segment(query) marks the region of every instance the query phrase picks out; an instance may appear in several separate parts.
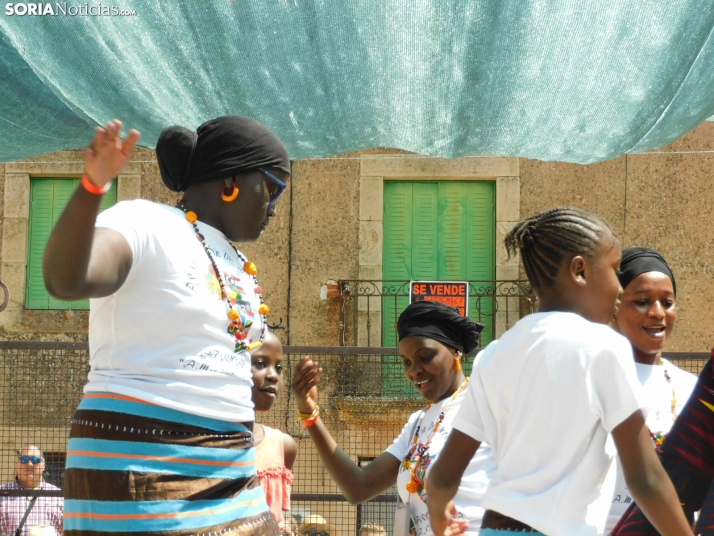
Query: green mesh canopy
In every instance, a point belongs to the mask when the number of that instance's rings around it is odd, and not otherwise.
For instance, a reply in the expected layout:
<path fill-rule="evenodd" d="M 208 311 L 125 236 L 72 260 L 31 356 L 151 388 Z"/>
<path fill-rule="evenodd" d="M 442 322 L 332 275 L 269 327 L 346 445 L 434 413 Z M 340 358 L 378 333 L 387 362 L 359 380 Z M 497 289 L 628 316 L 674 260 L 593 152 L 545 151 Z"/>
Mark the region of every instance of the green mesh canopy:
<path fill-rule="evenodd" d="M 714 114 L 714 3 L 710 0 L 460 0 L 224 0 L 93 3 L 49 3 L 55 14 L 31 15 L 0 13 L 0 161 L 6 161 L 87 145 L 95 126 L 115 117 L 143 133 L 142 144 L 153 148 L 161 129 L 174 123 L 194 128 L 206 120 L 225 114 L 247 115 L 264 122 L 284 140 L 293 159 L 332 155 L 370 147 L 389 147 L 444 157 L 486 154 L 588 163 L 655 148 L 674 140 Z M 70 14 L 73 6 L 115 7 L 116 15 Z"/>

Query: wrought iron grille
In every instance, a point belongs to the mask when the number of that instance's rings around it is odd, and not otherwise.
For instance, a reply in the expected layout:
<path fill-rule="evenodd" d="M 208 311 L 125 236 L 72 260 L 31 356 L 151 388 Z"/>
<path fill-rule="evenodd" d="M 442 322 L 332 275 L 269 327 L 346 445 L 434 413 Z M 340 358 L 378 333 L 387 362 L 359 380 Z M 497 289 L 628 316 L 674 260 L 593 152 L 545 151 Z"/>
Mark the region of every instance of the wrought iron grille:
<path fill-rule="evenodd" d="M 398 280 L 341 280 L 337 282 L 339 295 L 336 299 L 340 300 L 340 316 L 339 345 L 344 346 L 395 346 L 397 341 L 396 330 L 396 319 L 409 302 L 410 281 Z M 534 311 L 536 299 L 527 280 L 469 280 L 469 307 L 468 316 L 486 326 L 482 335 L 482 343 L 487 343 L 499 336 L 522 317 Z"/>
<path fill-rule="evenodd" d="M 391 535 L 394 509 L 399 503 L 394 487 L 360 506 L 350 505 L 328 475 L 307 433 L 298 420 L 289 386 L 295 366 L 305 354 L 320 362 L 324 370 L 319 396 L 325 424 L 342 449 L 359 465 L 364 465 L 384 451 L 401 431 L 410 414 L 423 406 L 424 402 L 415 391 L 405 391 L 399 381 L 403 376 L 402 369 L 384 366 L 397 348 L 351 347 L 310 347 L 284 346 L 285 375 L 283 389 L 273 409 L 266 414 L 259 414 L 257 421 L 286 432 L 295 438 L 299 447 L 292 498 L 292 514 L 298 523 L 311 514 L 323 516 L 343 536 L 357 536 L 359 526 L 368 523 L 382 524 Z M 87 344 L 79 343 L 15 342 L 0 341 L 0 485 L 15 478 L 16 450 L 29 443 L 35 444 L 44 450 L 48 463 L 44 478 L 61 488 L 64 484 L 62 466 L 72 415 L 81 398 L 88 368 Z M 666 354 L 679 366 L 697 374 L 709 357 L 708 353 Z M 27 504 L 30 495 L 60 497 L 62 491 L 21 490 L 13 504 Z M 11 493 L 0 491 L 0 502 L 8 500 Z"/>

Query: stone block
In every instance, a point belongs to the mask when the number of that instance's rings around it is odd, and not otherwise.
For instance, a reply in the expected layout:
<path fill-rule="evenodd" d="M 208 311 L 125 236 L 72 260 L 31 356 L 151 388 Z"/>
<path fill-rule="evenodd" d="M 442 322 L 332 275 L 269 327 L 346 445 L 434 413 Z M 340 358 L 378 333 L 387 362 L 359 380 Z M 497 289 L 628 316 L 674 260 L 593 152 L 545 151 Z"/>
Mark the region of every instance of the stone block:
<path fill-rule="evenodd" d="M 512 281 L 520 279 L 519 266 L 509 265 L 511 266 L 496 266 L 496 279 L 503 281 Z"/>
<path fill-rule="evenodd" d="M 359 280 L 381 280 L 383 273 L 383 267 L 381 264 L 369 265 L 362 265 L 362 263 L 359 267 Z"/>
<path fill-rule="evenodd" d="M 27 255 L 28 229 L 28 220 L 25 218 L 4 218 L 2 238 L 2 261 L 10 263 L 26 263 Z"/>
<path fill-rule="evenodd" d="M 26 287 L 26 267 L 25 263 L 7 262 L 3 261 L 0 267 L 2 280 L 8 287 L 10 294 L 10 300 L 7 308 L 23 308 L 24 304 Z M 0 295 L 0 302 L 5 298 Z M 1 316 L 6 313 L 2 313 Z"/>
<path fill-rule="evenodd" d="M 30 186 L 30 176 L 27 174 L 5 174 L 5 180 L 4 203 L 4 218 L 20 218 L 29 219 Z"/>
<path fill-rule="evenodd" d="M 123 173 L 119 175 L 117 183 L 117 202 L 121 201 L 137 199 L 141 197 L 141 175 L 137 174 L 127 174 Z"/>
<path fill-rule="evenodd" d="M 517 177 L 498 177 L 496 183 L 496 222 L 516 221 L 520 221 L 520 179 Z"/>
<path fill-rule="evenodd" d="M 504 243 L 505 236 L 514 228 L 517 222 L 497 222 L 496 227 L 496 266 L 518 266 L 519 262 L 519 259 L 517 255 L 512 255 L 509 259 Z"/>
<path fill-rule="evenodd" d="M 382 265 L 383 225 L 381 221 L 360 221 L 359 226 L 359 242 L 360 246 L 359 257 L 359 265 Z"/>
<path fill-rule="evenodd" d="M 362 221 L 382 221 L 384 209 L 383 192 L 383 181 L 381 177 L 360 177 L 360 204 L 359 219 Z"/>
<path fill-rule="evenodd" d="M 375 156 L 362 156 L 361 161 L 361 175 L 366 176 L 397 177 L 402 177 L 406 178 L 419 177 L 515 177 L 519 176 L 519 159 L 510 157 L 470 157 L 450 159 L 419 156 L 389 156 L 385 157 Z"/>

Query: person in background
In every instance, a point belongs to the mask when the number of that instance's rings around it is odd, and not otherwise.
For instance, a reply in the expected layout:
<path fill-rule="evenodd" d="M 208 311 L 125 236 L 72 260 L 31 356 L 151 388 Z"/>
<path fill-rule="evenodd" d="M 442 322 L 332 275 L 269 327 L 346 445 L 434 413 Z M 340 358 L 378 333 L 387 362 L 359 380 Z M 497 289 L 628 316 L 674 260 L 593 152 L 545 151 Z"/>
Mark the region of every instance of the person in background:
<path fill-rule="evenodd" d="M 367 523 L 362 525 L 359 532 L 359 536 L 387 536 L 387 532 L 384 526 L 376 523 Z"/>
<path fill-rule="evenodd" d="M 61 489 L 45 481 L 43 475 L 46 466 L 44 454 L 37 445 L 27 445 L 18 451 L 15 464 L 16 470 L 16 477 L 14 481 L 0 487 L 0 490 L 27 490 L 29 494 L 21 496 L 0 496 L 0 533 L 14 536 L 19 525 L 29 507 L 33 497 L 31 490 L 59 490 Z M 63 497 L 38 496 L 33 505 L 20 533 L 24 536 L 29 534 L 30 529 L 37 526 L 47 526 L 49 531 L 53 534 L 62 534 L 64 501 Z"/>
<path fill-rule="evenodd" d="M 679 500 L 686 515 L 693 517 L 694 513 L 700 512 L 695 527 L 695 535 L 710 536 L 714 534 L 714 348 L 710 357 L 702 370 L 690 397 L 660 447 L 660 458 L 678 494 Z M 635 503 L 630 506 L 612 532 L 612 536 L 659 536 L 659 532 L 646 517 L 639 505 Z"/>
<path fill-rule="evenodd" d="M 278 522 L 281 532 L 285 532 L 284 513 L 290 511 L 290 497 L 293 478 L 292 468 L 298 451 L 297 443 L 291 436 L 278 430 L 256 422 L 253 431 L 258 476 L 265 493 L 268 506 Z M 282 389 L 284 380 L 283 371 L 281 342 L 273 332 L 267 332 L 262 345 L 251 353 L 251 367 L 253 380 L 252 397 L 256 412 L 265 413 L 272 408 Z"/>
<path fill-rule="evenodd" d="M 304 357 L 298 365 L 293 380 L 293 389 L 301 418 L 329 474 L 349 501 L 354 505 L 366 501 L 396 484 L 402 502 L 407 506 L 419 536 L 432 535 L 427 509 L 425 481 L 435 462 L 440 456 L 454 418 L 466 397 L 468 380 L 463 371 L 462 356 L 476 349 L 483 326 L 459 314 L 458 309 L 436 302 L 420 301 L 410 304 L 400 315 L 397 322 L 400 355 L 406 377 L 427 403 L 425 407 L 411 415 L 392 445 L 366 466 L 360 467 L 338 446 L 319 416 L 317 401 L 317 388 L 322 370 L 317 363 Z M 488 445 L 484 444 L 465 461 L 464 477 L 456 496 L 456 515 L 468 526 L 467 535 L 479 534 L 483 513 L 481 498 L 495 470 L 496 462 Z"/>
<path fill-rule="evenodd" d="M 304 519 L 298 530 L 299 536 L 339 536 L 339 533 L 334 525 L 329 524 L 322 516 L 314 514 Z"/>
<path fill-rule="evenodd" d="M 612 321 L 613 327 L 631 342 L 638 379 L 644 390 L 647 406 L 646 424 L 656 447 L 661 444 L 687 401 L 697 381 L 696 376 L 679 368 L 662 357 L 663 348 L 674 327 L 677 316 L 676 296 L 677 292 L 675 277 L 669 265 L 659 252 L 648 248 L 635 247 L 624 249 L 618 277 L 623 290 Z M 621 465 L 618 457 L 616 487 L 605 530 L 607 536 L 633 501 L 626 486 Z"/>
<path fill-rule="evenodd" d="M 284 514 L 284 527 L 281 533 L 284 536 L 298 536 L 298 531 L 299 525 L 296 520 L 293 516 L 289 514 Z"/>

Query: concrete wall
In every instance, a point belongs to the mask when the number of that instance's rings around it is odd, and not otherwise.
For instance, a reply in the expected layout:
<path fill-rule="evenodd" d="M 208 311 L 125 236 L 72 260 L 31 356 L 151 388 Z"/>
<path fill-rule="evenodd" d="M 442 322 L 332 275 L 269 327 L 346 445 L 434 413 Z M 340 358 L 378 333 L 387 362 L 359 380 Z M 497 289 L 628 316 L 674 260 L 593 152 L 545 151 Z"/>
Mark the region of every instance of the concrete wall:
<path fill-rule="evenodd" d="M 511 279 L 518 276 L 514 259 L 507 261 L 500 240 L 517 219 L 556 205 L 576 205 L 605 216 L 619 235 L 624 246 L 637 245 L 656 247 L 668 258 L 678 278 L 680 319 L 669 349 L 683 351 L 706 350 L 714 341 L 707 298 L 714 290 L 711 274 L 714 258 L 714 217 L 709 207 L 713 194 L 714 124 L 707 122 L 664 149 L 640 155 L 630 155 L 588 166 L 523 159 L 479 157 L 448 160 L 427 158 L 387 149 L 375 149 L 328 158 L 299 161 L 294 163 L 294 175 L 278 207 L 278 214 L 258 243 L 240 245 L 244 253 L 260 267 L 259 277 L 272 312 L 269 320 L 276 325 L 282 320 L 281 338 L 289 344 L 337 344 L 339 311 L 336 301 L 321 299 L 321 290 L 329 279 L 381 279 L 382 222 L 381 217 L 383 179 L 495 180 L 497 184 L 497 278 Z M 0 277 L 10 286 L 12 297 L 9 307 L 0 316 L 0 337 L 10 339 L 78 340 L 86 337 L 87 313 L 81 312 L 23 310 L 27 243 L 27 222 L 30 176 L 79 176 L 82 171 L 82 151 L 66 151 L 0 166 L 0 237 Z M 142 148 L 119 179 L 119 199 L 140 197 L 173 204 L 180 198 L 162 185 L 153 152 Z"/>

